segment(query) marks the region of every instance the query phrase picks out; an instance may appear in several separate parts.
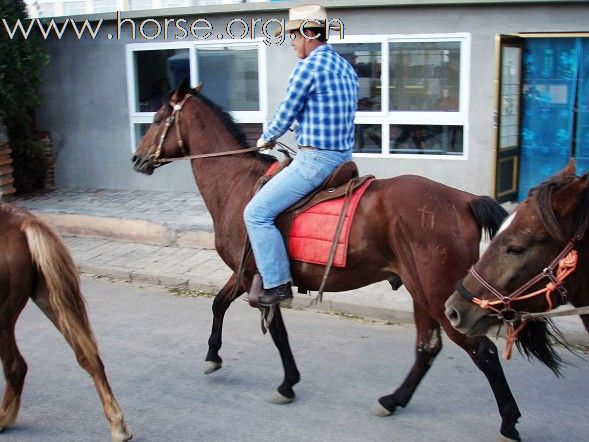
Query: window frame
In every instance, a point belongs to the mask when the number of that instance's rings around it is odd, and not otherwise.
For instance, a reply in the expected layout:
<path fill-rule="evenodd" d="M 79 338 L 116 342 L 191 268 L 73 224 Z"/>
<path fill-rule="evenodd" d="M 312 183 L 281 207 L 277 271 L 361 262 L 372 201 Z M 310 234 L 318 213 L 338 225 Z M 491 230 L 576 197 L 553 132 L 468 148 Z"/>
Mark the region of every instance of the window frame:
<path fill-rule="evenodd" d="M 152 124 L 155 112 L 141 112 L 134 109 L 137 97 L 137 87 L 135 73 L 134 52 L 177 49 L 188 49 L 189 53 L 190 79 L 191 88 L 198 84 L 198 72 L 197 53 L 198 47 L 220 48 L 229 46 L 234 47 L 257 49 L 258 59 L 258 69 L 259 107 L 258 111 L 235 111 L 227 110 L 237 124 L 255 123 L 266 126 L 267 112 L 267 50 L 262 38 L 246 39 L 237 41 L 232 39 L 222 39 L 211 41 L 191 41 L 169 42 L 135 43 L 125 44 L 127 87 L 127 97 L 129 113 L 129 123 L 131 147 L 131 152 L 135 150 L 138 140 L 135 129 L 138 124 Z"/>
<path fill-rule="evenodd" d="M 381 43 L 381 101 L 382 105 L 380 111 L 356 111 L 354 124 L 380 124 L 382 129 L 382 144 L 380 153 L 366 153 L 354 152 L 353 156 L 359 158 L 389 158 L 463 160 L 468 160 L 469 152 L 469 108 L 470 86 L 471 56 L 471 38 L 470 33 L 450 33 L 446 34 L 386 34 L 364 35 L 347 35 L 343 38 L 336 36 L 330 36 L 329 43 L 334 45 L 343 44 L 370 43 Z M 460 52 L 459 111 L 398 111 L 389 109 L 389 57 L 390 43 L 403 43 L 406 42 L 460 42 Z M 390 126 L 395 124 L 406 125 L 436 125 L 463 126 L 463 149 L 461 154 L 429 154 L 407 153 L 390 153 Z"/>

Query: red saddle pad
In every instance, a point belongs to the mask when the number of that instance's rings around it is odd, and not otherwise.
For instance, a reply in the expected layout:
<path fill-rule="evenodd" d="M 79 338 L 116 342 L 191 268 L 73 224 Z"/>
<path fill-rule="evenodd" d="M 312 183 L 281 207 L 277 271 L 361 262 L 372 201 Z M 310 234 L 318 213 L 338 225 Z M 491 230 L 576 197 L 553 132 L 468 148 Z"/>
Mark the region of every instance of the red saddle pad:
<path fill-rule="evenodd" d="M 315 205 L 295 217 L 291 227 L 288 243 L 289 255 L 291 259 L 317 264 L 326 265 L 333 242 L 345 197 L 335 199 L 326 201 Z M 349 236 L 354 215 L 361 197 L 373 180 L 369 179 L 354 191 L 349 204 L 333 262 L 333 267 L 345 267 L 346 264 Z"/>

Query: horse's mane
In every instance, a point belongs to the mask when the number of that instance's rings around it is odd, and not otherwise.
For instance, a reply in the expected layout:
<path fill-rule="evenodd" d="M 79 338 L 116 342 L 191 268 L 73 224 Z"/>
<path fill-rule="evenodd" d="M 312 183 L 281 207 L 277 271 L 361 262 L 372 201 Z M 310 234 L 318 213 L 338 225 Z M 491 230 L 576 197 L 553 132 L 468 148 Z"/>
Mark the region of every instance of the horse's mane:
<path fill-rule="evenodd" d="M 239 147 L 244 149 L 249 147 L 246 134 L 227 111 L 204 95 L 200 93 L 196 96 L 218 117 L 222 124 L 229 134 L 239 146 Z M 262 154 L 254 150 L 250 155 L 253 155 L 264 162 L 271 163 L 276 161 L 275 157 L 270 155 Z"/>
<path fill-rule="evenodd" d="M 551 199 L 554 192 L 579 179 L 574 172 L 567 174 L 560 174 L 555 176 L 536 187 L 530 190 L 529 196 L 535 193 L 538 205 L 540 220 L 553 238 L 563 243 L 567 243 L 570 238 L 566 237 L 561 225 L 554 212 Z M 589 214 L 589 206 L 586 204 L 589 198 L 589 194 L 586 190 L 582 195 L 579 201 L 574 218 L 576 220 L 575 229 L 583 223 Z"/>
<path fill-rule="evenodd" d="M 560 367 L 562 360 L 559 354 L 554 350 L 554 345 L 558 344 L 571 351 L 571 345 L 567 343 L 563 334 L 549 318 L 545 320 L 533 321 L 528 322 L 518 335 L 517 347 L 519 351 L 530 359 L 535 357 L 551 369 L 556 375 L 560 375 Z M 566 237 L 552 205 L 552 196 L 554 192 L 580 179 L 574 172 L 570 173 L 559 174 L 530 190 L 528 197 L 536 196 L 539 216 L 542 223 L 552 237 L 563 244 L 567 243 L 571 239 Z M 589 192 L 586 188 L 579 199 L 574 217 L 575 221 L 575 231 L 583 224 L 589 215 Z"/>

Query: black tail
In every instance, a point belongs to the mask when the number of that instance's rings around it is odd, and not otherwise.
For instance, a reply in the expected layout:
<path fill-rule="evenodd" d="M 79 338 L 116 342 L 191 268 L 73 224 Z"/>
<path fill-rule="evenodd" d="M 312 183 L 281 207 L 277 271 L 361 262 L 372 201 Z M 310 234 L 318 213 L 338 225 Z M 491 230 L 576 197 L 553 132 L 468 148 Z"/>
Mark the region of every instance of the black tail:
<path fill-rule="evenodd" d="M 554 344 L 558 344 L 570 350 L 570 346 L 566 343 L 563 335 L 556 327 L 552 321 L 547 320 L 547 322 L 541 321 L 529 321 L 525 326 L 518 334 L 517 349 L 529 359 L 535 357 L 548 367 L 558 376 L 560 376 L 560 367 L 563 362 L 561 356 L 554 350 Z M 547 326 L 550 325 L 550 330 Z"/>
<path fill-rule="evenodd" d="M 479 196 L 468 203 L 478 224 L 489 239 L 492 239 L 495 235 L 503 222 L 508 215 L 508 213 L 504 208 L 491 198 L 487 196 Z"/>

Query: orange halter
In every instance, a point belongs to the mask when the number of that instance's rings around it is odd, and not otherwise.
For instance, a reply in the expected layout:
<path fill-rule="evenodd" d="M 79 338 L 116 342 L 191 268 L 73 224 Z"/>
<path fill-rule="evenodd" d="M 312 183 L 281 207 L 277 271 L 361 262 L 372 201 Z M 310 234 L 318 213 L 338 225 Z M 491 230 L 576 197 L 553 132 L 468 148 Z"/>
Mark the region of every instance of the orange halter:
<path fill-rule="evenodd" d="M 558 266 L 556 272 L 556 276 L 550 273 L 541 275 L 552 280 L 543 288 L 530 293 L 507 297 L 492 301 L 475 297 L 471 300 L 482 308 L 493 310 L 498 314 L 499 318 L 503 319 L 507 327 L 506 345 L 503 353 L 503 357 L 508 360 L 511 356 L 514 343 L 516 342 L 518 333 L 522 330 L 528 320 L 523 320 L 517 328 L 514 328 L 512 320 L 504 318 L 505 312 L 513 311 L 514 319 L 517 314 L 515 310 L 511 309 L 510 302 L 528 299 L 544 294 L 548 305 L 547 311 L 553 310 L 553 305 L 551 297 L 552 293 L 558 289 L 563 297 L 563 301 L 566 301 L 566 290 L 563 285 L 564 281 L 576 270 L 578 259 L 578 254 L 576 250 L 571 250 L 567 255 L 558 262 Z M 505 308 L 501 310 L 494 307 L 503 303 Z M 475 276 L 478 281 L 483 278 L 476 274 L 480 277 Z M 475 270 L 470 272 L 474 275 Z"/>
<path fill-rule="evenodd" d="M 587 222 L 585 222 L 557 256 L 545 269 L 513 292 L 506 295 L 487 282 L 473 266 L 469 269 L 469 273 L 486 289 L 495 296 L 498 300 L 481 299 L 475 296 L 464 287 L 462 280 L 457 284 L 457 291 L 466 299 L 473 302 L 482 308 L 491 310 L 497 313 L 497 317 L 507 325 L 507 340 L 503 355 L 504 359 L 510 359 L 514 343 L 516 342 L 518 333 L 522 330 L 526 323 L 530 318 L 524 313 L 519 312 L 511 308 L 511 302 L 528 299 L 544 294 L 548 305 L 548 311 L 553 309 L 551 295 L 556 289 L 560 293 L 563 305 L 567 300 L 567 291 L 564 285 L 565 280 L 575 271 L 578 260 L 578 253 L 574 248 L 584 235 L 587 228 Z M 545 278 L 550 279 L 544 288 L 529 293 L 525 292 Z M 515 329 L 514 324 L 517 317 L 523 318 L 521 324 Z M 500 304 L 504 308 L 495 308 Z"/>

